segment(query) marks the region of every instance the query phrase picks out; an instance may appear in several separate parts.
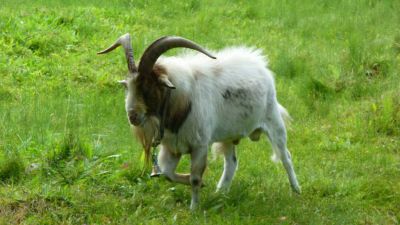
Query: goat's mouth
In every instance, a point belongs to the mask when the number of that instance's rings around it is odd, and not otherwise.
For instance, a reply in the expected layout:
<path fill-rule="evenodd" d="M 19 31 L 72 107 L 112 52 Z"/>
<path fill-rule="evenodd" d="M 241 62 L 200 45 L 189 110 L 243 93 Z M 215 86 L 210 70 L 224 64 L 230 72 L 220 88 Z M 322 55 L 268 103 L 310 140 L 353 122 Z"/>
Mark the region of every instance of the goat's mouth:
<path fill-rule="evenodd" d="M 137 126 L 141 125 L 141 122 L 137 121 L 133 121 L 129 120 L 130 124 L 134 126 Z"/>

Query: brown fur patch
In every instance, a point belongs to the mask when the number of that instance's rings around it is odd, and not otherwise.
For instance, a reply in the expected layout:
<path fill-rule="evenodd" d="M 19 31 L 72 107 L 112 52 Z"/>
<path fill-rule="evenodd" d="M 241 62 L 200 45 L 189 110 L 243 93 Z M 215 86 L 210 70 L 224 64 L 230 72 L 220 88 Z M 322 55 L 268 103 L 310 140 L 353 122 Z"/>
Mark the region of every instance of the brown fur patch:
<path fill-rule="evenodd" d="M 161 106 L 164 99 L 165 93 L 166 91 L 163 85 L 158 81 L 158 77 L 162 74 L 167 75 L 165 68 L 157 64 L 156 63 L 151 74 L 141 74 L 140 80 L 139 78 L 136 83 L 137 87 L 137 99 L 143 99 L 145 105 L 147 109 L 147 113 L 156 115 L 159 111 Z"/>
<path fill-rule="evenodd" d="M 179 96 L 173 95 L 172 99 L 168 103 L 167 102 L 168 106 L 167 118 L 165 118 L 165 127 L 174 133 L 177 133 L 189 114 L 191 110 L 191 103 L 188 99 L 187 96 L 182 96 L 184 95 Z M 164 66 L 156 64 L 153 69 L 153 72 L 157 78 L 162 75 L 164 76 L 168 76 L 167 70 Z"/>
<path fill-rule="evenodd" d="M 170 130 L 174 133 L 177 133 L 181 127 L 191 111 L 191 103 L 187 97 L 185 96 L 176 96 L 175 98 L 171 99 L 172 100 L 168 103 L 169 105 L 169 111 L 167 115 L 168 115 L 166 119 L 166 128 Z"/>

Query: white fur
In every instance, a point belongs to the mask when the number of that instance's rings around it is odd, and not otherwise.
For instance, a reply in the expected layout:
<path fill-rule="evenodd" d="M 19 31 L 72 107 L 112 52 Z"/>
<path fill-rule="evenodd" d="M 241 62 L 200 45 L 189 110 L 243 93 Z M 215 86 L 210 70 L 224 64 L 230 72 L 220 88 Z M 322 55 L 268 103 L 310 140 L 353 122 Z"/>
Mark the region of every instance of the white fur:
<path fill-rule="evenodd" d="M 225 167 L 223 175 L 218 185 L 218 189 L 228 188 L 232 179 L 237 166 L 235 151 L 234 141 L 248 136 L 257 129 L 261 129 L 269 138 L 272 144 L 274 152 L 274 158 L 282 160 L 289 177 L 293 191 L 300 192 L 300 188 L 298 184 L 289 153 L 286 147 L 286 131 L 282 117 L 288 117 L 288 113 L 277 101 L 273 75 L 267 67 L 267 60 L 258 49 L 242 47 L 224 49 L 215 53 L 216 59 L 212 59 L 202 54 L 185 54 L 178 57 L 162 57 L 156 62 L 166 68 L 168 77 L 176 89 L 172 91 L 171 99 L 180 99 L 180 96 L 186 96 L 190 99 L 192 106 L 190 113 L 177 134 L 166 130 L 162 143 L 161 152 L 159 159 L 161 169 L 171 180 L 192 185 L 193 191 L 191 208 L 196 207 L 198 201 L 197 190 L 193 184 L 193 179 L 201 179 L 202 171 L 196 171 L 195 167 L 203 168 L 208 148 L 210 144 L 218 142 L 221 150 L 225 155 Z M 175 169 L 181 154 L 190 153 L 192 157 L 192 170 L 191 175 L 176 174 Z"/>

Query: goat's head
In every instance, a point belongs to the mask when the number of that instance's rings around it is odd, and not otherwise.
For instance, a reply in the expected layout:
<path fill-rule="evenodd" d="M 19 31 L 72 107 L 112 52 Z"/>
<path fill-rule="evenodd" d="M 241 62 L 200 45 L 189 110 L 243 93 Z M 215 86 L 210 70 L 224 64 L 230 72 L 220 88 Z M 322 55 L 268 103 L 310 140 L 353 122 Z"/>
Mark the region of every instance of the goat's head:
<path fill-rule="evenodd" d="M 122 36 L 113 44 L 108 48 L 102 51 L 98 52 L 98 54 L 102 54 L 110 52 L 119 46 L 124 48 L 129 71 L 126 79 L 119 82 L 126 88 L 126 94 L 125 105 L 127 114 L 130 124 L 137 126 L 143 126 L 147 119 L 151 116 L 155 116 L 159 115 L 160 108 L 167 89 L 174 89 L 175 87 L 169 79 L 166 69 L 155 64 L 158 58 L 167 51 L 173 48 L 181 47 L 193 49 L 203 53 L 212 58 L 216 58 L 195 43 L 181 37 L 166 36 L 155 41 L 146 49 L 141 58 L 139 68 L 135 65 L 131 43 L 131 39 L 129 33 Z"/>

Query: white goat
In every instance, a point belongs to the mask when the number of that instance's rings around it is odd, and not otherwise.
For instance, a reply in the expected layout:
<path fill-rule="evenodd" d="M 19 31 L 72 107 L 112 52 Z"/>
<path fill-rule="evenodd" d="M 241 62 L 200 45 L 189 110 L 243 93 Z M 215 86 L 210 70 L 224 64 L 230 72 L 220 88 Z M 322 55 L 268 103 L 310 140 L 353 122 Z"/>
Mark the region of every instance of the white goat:
<path fill-rule="evenodd" d="M 164 37 L 154 42 L 145 50 L 138 68 L 135 66 L 129 33 L 125 34 L 118 39 L 114 44 L 98 54 L 106 53 L 121 45 L 124 47 L 128 65 L 129 73 L 126 80 L 120 81 L 127 87 L 126 102 L 126 109 L 130 123 L 134 126 L 136 133 L 143 145 L 148 159 L 151 146 L 161 142 L 161 148 L 158 160 L 163 174 L 171 181 L 191 185 L 192 189 L 191 209 L 195 209 L 199 201 L 199 191 L 202 184 L 202 176 L 206 167 L 208 147 L 212 144 L 224 154 L 224 170 L 216 190 L 229 188 L 237 166 L 236 146 L 241 138 L 248 137 L 253 140 L 258 140 L 263 132 L 267 134 L 274 151 L 274 158 L 282 161 L 287 173 L 293 191 L 300 193 L 300 188 L 292 164 L 290 154 L 286 146 L 286 132 L 283 117 L 288 116 L 287 112 L 277 101 L 272 73 L 267 68 L 267 62 L 259 50 L 241 47 L 222 50 L 213 56 L 195 43 L 180 37 Z M 160 57 L 164 52 L 177 47 L 191 48 L 204 54 L 185 55 L 178 57 Z M 191 154 L 191 174 L 177 174 L 175 170 L 182 154 Z"/>

